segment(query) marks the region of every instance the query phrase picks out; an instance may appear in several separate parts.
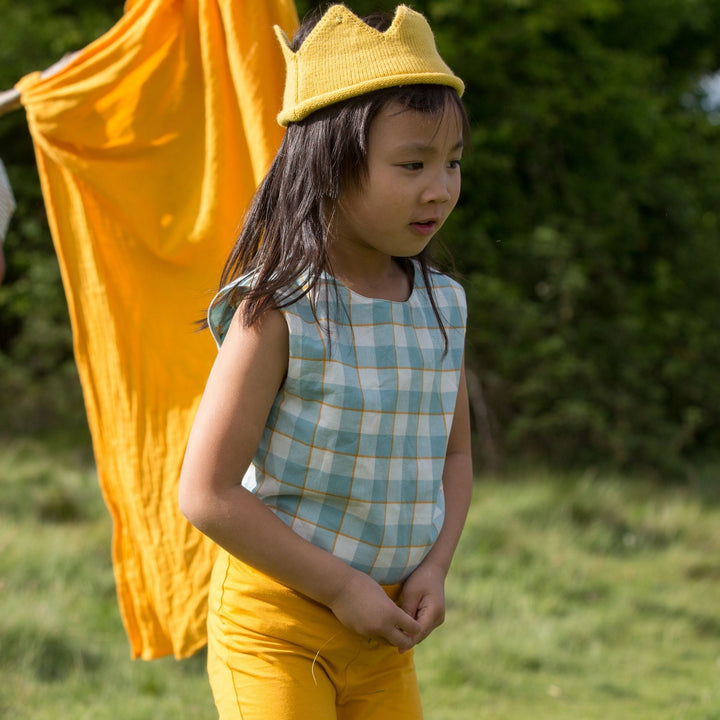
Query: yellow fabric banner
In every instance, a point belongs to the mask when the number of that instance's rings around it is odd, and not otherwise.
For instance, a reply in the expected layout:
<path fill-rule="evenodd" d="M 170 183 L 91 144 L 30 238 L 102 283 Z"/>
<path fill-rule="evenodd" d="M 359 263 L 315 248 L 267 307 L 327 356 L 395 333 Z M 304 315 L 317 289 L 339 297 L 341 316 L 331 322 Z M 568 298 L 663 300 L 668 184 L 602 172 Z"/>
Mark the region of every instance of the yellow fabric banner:
<path fill-rule="evenodd" d="M 114 520 L 113 557 L 120 607 L 134 657 L 188 656 L 204 644 L 207 584 L 216 549 L 184 520 L 177 508 L 177 480 L 192 419 L 216 350 L 209 333 L 197 333 L 194 325 L 211 299 L 245 207 L 278 146 L 282 131 L 275 119 L 283 98 L 284 62 L 271 26 L 279 23 L 290 35 L 298 25 L 293 0 L 128 0 L 123 17 L 109 32 L 81 51 L 60 73 L 45 79 L 35 72 L 18 83 L 34 143 L 48 217 L 60 265 L 73 328 L 76 360 L 83 388 L 102 492 Z"/>

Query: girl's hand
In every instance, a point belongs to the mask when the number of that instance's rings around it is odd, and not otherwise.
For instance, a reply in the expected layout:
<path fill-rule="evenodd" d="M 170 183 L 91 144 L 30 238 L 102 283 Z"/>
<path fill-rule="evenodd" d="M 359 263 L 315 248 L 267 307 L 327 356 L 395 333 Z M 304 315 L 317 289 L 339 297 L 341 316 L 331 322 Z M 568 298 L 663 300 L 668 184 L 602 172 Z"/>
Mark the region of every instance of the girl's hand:
<path fill-rule="evenodd" d="M 420 635 L 416 639 L 416 643 L 420 642 L 436 628 L 443 623 L 445 616 L 445 598 L 444 591 L 445 571 L 441 566 L 430 563 L 423 563 L 408 577 L 404 584 L 401 599 L 401 608 L 409 615 L 417 620 L 421 629 Z"/>
<path fill-rule="evenodd" d="M 354 571 L 335 597 L 327 605 L 344 626 L 362 636 L 371 638 L 378 637 L 403 651 L 409 650 L 416 644 L 421 633 L 421 625 L 392 601 L 377 582 L 362 572 Z"/>

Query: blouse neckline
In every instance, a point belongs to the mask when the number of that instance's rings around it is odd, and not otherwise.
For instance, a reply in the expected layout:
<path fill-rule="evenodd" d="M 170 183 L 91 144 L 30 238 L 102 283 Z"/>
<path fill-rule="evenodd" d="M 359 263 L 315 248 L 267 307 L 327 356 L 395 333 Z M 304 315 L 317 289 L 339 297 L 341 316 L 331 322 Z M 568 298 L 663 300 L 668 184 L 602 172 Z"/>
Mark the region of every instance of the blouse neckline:
<path fill-rule="evenodd" d="M 323 272 L 322 276 L 325 280 L 346 291 L 349 297 L 365 303 L 370 302 L 385 303 L 398 306 L 409 305 L 416 295 L 421 282 L 422 275 L 419 271 L 417 262 L 413 260 L 411 264 L 412 276 L 410 292 L 408 296 L 405 300 L 393 300 L 385 298 L 366 295 L 352 289 L 334 276 L 327 272 Z"/>

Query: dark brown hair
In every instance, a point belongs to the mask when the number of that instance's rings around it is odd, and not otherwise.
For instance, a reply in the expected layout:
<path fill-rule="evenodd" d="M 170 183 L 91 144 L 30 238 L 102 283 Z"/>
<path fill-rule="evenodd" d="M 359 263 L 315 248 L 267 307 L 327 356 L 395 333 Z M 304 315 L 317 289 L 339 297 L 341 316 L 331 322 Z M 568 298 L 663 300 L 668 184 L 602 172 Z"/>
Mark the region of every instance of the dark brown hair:
<path fill-rule="evenodd" d="M 301 277 L 307 278 L 306 292 L 313 288 L 324 271 L 331 271 L 328 256 L 328 223 L 344 185 L 362 186 L 368 175 L 368 140 L 371 123 L 383 107 L 391 103 L 400 105 L 403 110 L 413 110 L 437 116 L 440 122 L 447 111 L 456 113 L 467 136 L 468 122 L 464 107 L 455 90 L 448 86 L 422 84 L 392 87 L 365 94 L 321 109 L 301 121 L 289 124 L 279 149 L 267 174 L 258 189 L 243 222 L 242 229 L 223 269 L 220 288 L 245 273 L 253 274 L 252 286 L 243 290 L 243 324 L 252 325 L 266 309 L 286 306 L 298 299 L 298 293 L 287 295 L 288 288 L 297 287 L 296 281 Z M 433 309 L 444 337 L 446 333 L 432 293 L 431 266 L 426 249 L 417 257 Z M 297 49 L 320 17 L 318 12 L 301 25 L 293 41 L 293 51 Z M 362 19 L 382 32 L 393 22 L 391 15 L 379 14 Z M 398 262 L 411 274 L 410 259 L 398 258 Z"/>

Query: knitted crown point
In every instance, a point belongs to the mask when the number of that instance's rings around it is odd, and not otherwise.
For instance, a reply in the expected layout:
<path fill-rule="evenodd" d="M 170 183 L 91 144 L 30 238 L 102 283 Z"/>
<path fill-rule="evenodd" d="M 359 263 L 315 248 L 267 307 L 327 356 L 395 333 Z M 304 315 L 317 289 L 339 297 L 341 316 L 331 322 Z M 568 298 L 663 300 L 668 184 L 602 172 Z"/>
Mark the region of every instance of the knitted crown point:
<path fill-rule="evenodd" d="M 462 96 L 465 85 L 443 61 L 437 50 L 433 33 L 424 16 L 404 5 L 397 6 L 391 26 L 383 32 L 371 27 L 341 3 L 330 7 L 306 37 L 296 53 L 292 50 L 288 39 L 282 29 L 274 26 L 286 63 L 286 80 L 283 107 L 277 119 L 282 126 L 301 120 L 323 107 L 382 88 L 416 84 L 434 84 L 450 86 Z"/>

